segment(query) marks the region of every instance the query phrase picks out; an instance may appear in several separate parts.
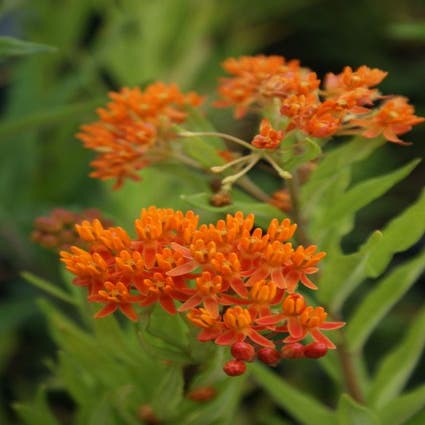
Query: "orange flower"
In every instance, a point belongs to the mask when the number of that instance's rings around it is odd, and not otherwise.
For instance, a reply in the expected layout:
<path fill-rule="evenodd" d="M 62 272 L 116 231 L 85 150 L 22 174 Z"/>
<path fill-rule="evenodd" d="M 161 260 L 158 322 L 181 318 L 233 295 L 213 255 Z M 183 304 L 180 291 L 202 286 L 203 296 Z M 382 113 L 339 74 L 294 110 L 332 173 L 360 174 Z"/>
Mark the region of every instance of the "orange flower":
<path fill-rule="evenodd" d="M 222 277 L 218 275 L 212 276 L 210 272 L 207 271 L 202 273 L 200 277 L 196 278 L 196 289 L 190 291 L 193 295 L 177 310 L 181 312 L 191 309 L 202 303 L 206 310 L 213 316 L 218 316 L 219 312 L 219 305 L 220 299 L 219 295 L 224 289 Z"/>
<path fill-rule="evenodd" d="M 276 149 L 280 144 L 283 138 L 283 131 L 280 130 L 278 131 L 272 128 L 270 121 L 264 117 L 260 124 L 260 133 L 255 136 L 251 143 L 251 144 L 257 148 L 264 149 Z"/>
<path fill-rule="evenodd" d="M 372 69 L 364 65 L 359 67 L 356 71 L 353 71 L 351 67 L 346 66 L 341 74 L 336 75 L 332 73 L 327 74 L 325 81 L 325 90 L 331 94 L 338 94 L 344 91 L 351 90 L 361 87 L 372 87 L 377 85 L 386 77 L 388 73 L 377 68 Z"/>
<path fill-rule="evenodd" d="M 101 318 L 113 313 L 118 309 L 132 321 L 137 321 L 137 315 L 132 306 L 133 303 L 140 300 L 140 296 L 134 296 L 130 294 L 127 286 L 123 282 L 119 282 L 116 284 L 108 281 L 104 283 L 104 289 L 99 290 L 97 294 L 89 297 L 89 301 L 105 303 L 105 306 L 94 316 L 97 318 Z"/>
<path fill-rule="evenodd" d="M 112 102 L 108 103 L 106 109 L 98 108 L 99 121 L 81 127 L 81 132 L 76 135 L 83 143 L 85 147 L 96 151 L 100 154 L 91 164 L 95 169 L 90 176 L 104 180 L 116 177 L 115 188 L 119 188 L 126 178 L 137 180 L 141 179 L 137 171 L 152 163 L 160 161 L 169 156 L 169 149 L 168 142 L 175 137 L 170 131 L 171 124 L 180 123 L 186 119 L 187 115 L 186 108 L 200 105 L 202 99 L 194 93 L 182 94 L 175 84 L 168 85 L 159 82 L 149 85 L 143 92 L 138 88 L 124 88 L 118 93 L 109 93 Z"/>
<path fill-rule="evenodd" d="M 284 58 L 280 56 L 269 56 L 260 55 L 252 57 L 244 56 L 237 59 L 233 58 L 229 58 L 223 64 L 223 68 L 234 77 L 230 78 L 221 78 L 218 90 L 223 100 L 215 103 L 216 106 L 235 106 L 235 117 L 240 118 L 245 115 L 250 108 L 257 106 L 264 106 L 270 103 L 273 98 L 282 98 L 294 93 L 303 93 L 311 90 L 315 90 L 320 82 L 317 80 L 316 75 L 303 68 L 301 68 L 298 61 L 294 61 L 286 62 Z"/>
<path fill-rule="evenodd" d="M 259 332 L 254 329 L 251 315 L 249 311 L 239 306 L 228 308 L 224 314 L 223 319 L 224 327 L 221 334 L 215 338 L 215 342 L 219 345 L 231 345 L 237 342 L 243 341 L 247 338 L 259 345 L 266 347 L 274 347 L 274 343 L 260 334 Z"/>
<path fill-rule="evenodd" d="M 134 240 L 120 227 L 105 228 L 98 220 L 86 221 L 76 227 L 80 236 L 90 246 L 88 251 L 75 247 L 61 253 L 63 263 L 76 276 L 74 283 L 88 288 L 88 301 L 104 305 L 95 317 L 100 318 L 119 310 L 131 320 L 137 320 L 138 314 L 136 307 L 143 308 L 157 303 L 170 314 L 187 311 L 187 319 L 201 329 L 198 335 L 199 341 L 213 341 L 221 346 L 246 341 L 254 349 L 262 347 L 256 354 L 261 361 L 276 359 L 275 341 L 292 344 L 309 335 L 330 349 L 334 347 L 320 330 L 341 327 L 342 323 L 325 322 L 326 314 L 322 308 L 307 307 L 302 296 L 294 292 L 299 282 L 311 289 L 317 288 L 306 276 L 317 271 L 317 263 L 326 255 L 314 246 L 295 248 L 287 241 L 293 237 L 296 227 L 289 219 L 271 221 L 266 232 L 254 226 L 254 216 L 238 212 L 214 223 L 198 225 L 198 217 L 192 211 L 184 212 L 152 207 L 143 210 L 135 223 L 137 236 Z M 277 303 L 281 303 L 285 293 L 290 293 L 283 300 L 281 313 L 275 313 Z"/>
<path fill-rule="evenodd" d="M 307 306 L 297 318 L 299 327 L 297 327 L 296 335 L 291 334 L 283 340 L 286 343 L 290 343 L 297 342 L 305 338 L 309 333 L 314 340 L 325 344 L 327 348 L 332 349 L 336 348 L 333 342 L 320 331 L 323 330 L 331 330 L 340 328 L 344 326 L 345 322 L 325 322 L 327 315 L 323 307 L 317 307 Z"/>
<path fill-rule="evenodd" d="M 383 103 L 376 113 L 366 117 L 352 120 L 352 124 L 362 127 L 365 129 L 362 133 L 363 136 L 370 138 L 375 137 L 382 133 L 388 141 L 404 145 L 410 144 L 399 139 L 397 136 L 405 133 L 411 130 L 413 126 L 425 121 L 425 118 L 419 117 L 415 115 L 413 106 L 409 105 L 407 98 L 397 96 Z"/>

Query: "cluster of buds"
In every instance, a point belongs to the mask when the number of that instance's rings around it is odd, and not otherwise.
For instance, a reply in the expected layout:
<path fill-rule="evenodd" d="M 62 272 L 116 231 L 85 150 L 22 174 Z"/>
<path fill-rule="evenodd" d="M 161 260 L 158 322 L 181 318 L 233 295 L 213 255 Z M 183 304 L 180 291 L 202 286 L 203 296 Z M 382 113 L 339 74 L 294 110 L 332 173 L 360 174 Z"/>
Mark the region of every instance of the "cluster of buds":
<path fill-rule="evenodd" d="M 31 234 L 32 241 L 47 249 L 57 252 L 61 250 L 69 248 L 71 245 L 84 246 L 84 241 L 81 240 L 75 228 L 75 225 L 85 220 L 89 220 L 98 219 L 105 226 L 112 226 L 112 221 L 103 217 L 100 211 L 94 208 L 85 210 L 81 212 L 75 212 L 61 208 L 55 208 L 48 215 L 37 217 L 34 222 L 34 229 Z"/>
<path fill-rule="evenodd" d="M 288 219 L 271 221 L 266 231 L 254 226 L 254 215 L 245 216 L 239 212 L 215 223 L 198 225 L 198 217 L 192 211 L 184 212 L 152 207 L 143 210 L 135 223 L 137 238 L 133 239 L 120 227 L 104 228 L 99 220 L 85 221 L 76 227 L 80 237 L 89 245 L 87 250 L 74 246 L 68 251 L 61 251 L 62 259 L 69 271 L 75 275 L 74 284 L 88 288 L 88 301 L 104 305 L 94 316 L 100 318 L 119 310 L 131 320 L 138 321 L 141 308 L 158 303 L 168 314 L 185 313 L 188 321 L 200 329 L 198 341 L 213 341 L 219 345 L 231 346 L 238 364 L 252 359 L 254 355 L 269 364 L 277 362 L 276 353 L 287 353 L 283 357 L 302 357 L 292 354 L 295 346 L 308 337 L 330 349 L 336 346 L 321 331 L 343 327 L 343 322 L 326 322 L 327 314 L 322 307 L 308 306 L 297 290 L 300 284 L 310 289 L 318 289 L 308 276 L 318 272 L 317 264 L 325 256 L 325 252 L 317 252 L 316 246 L 295 246 L 290 242 L 297 227 Z M 242 354 L 236 343 L 243 343 L 251 347 L 248 355 Z M 232 366 L 226 365 L 226 373 L 236 375 L 228 370 Z M 303 356 L 310 350 L 305 346 Z"/>

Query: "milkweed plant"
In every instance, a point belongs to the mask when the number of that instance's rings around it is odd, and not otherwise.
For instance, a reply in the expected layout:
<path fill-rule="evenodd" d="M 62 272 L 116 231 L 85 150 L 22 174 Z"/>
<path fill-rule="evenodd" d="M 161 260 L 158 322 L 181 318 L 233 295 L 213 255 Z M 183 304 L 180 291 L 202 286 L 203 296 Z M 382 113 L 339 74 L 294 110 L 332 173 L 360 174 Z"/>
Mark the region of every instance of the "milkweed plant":
<path fill-rule="evenodd" d="M 353 180 L 353 168 L 387 142 L 407 148 L 405 134 L 422 121 L 406 97 L 384 94 L 377 87 L 388 73 L 366 66 L 344 68 L 340 74 L 328 73 L 323 80 L 296 60 L 264 55 L 226 59 L 222 64 L 227 76 L 220 78 L 215 99 L 180 90 L 178 85 L 159 82 L 109 93 L 110 102 L 96 110 L 97 120 L 82 125 L 76 136 L 93 154 L 91 178 L 114 181 L 112 190 L 119 191 L 131 180 L 137 182 L 137 195 L 124 199 L 141 210 L 132 227 L 122 228 L 119 217 L 109 218 L 108 212 L 93 209 L 76 213 L 59 208 L 35 221 L 32 240 L 59 253 L 67 283 L 66 290 L 27 273 L 25 277 L 74 309 L 74 314 L 46 300 L 40 304 L 47 316 L 54 340 L 60 349 L 55 363 L 51 364 L 54 386 L 67 393 L 75 405 L 74 424 L 222 424 L 251 423 L 241 407 L 248 394 L 266 394 L 268 401 L 256 423 L 321 425 L 342 424 L 402 424 L 419 414 L 425 403 L 425 385 L 403 391 L 420 357 L 424 343 L 425 310 L 419 311 L 396 343 L 371 371 L 365 360 L 364 347 L 383 317 L 419 277 L 425 260 L 423 253 L 387 270 L 393 255 L 411 247 L 423 236 L 425 196 L 366 238 L 356 252 L 345 253 L 340 240 L 355 229 L 355 214 L 408 175 L 418 163 L 417 159 L 394 171 L 362 180 Z M 188 208 L 181 210 L 171 203 L 165 207 L 143 204 L 144 186 L 163 190 L 159 182 L 142 177 L 140 170 L 151 167 L 172 174 Z M 33 402 L 16 407 L 28 424 L 60 424 L 47 403 L 48 386 L 42 387 Z M 231 108 L 235 120 L 246 120 L 255 129 L 242 137 L 224 129 L 216 130 L 206 117 L 209 108 Z M 203 193 L 186 193 L 187 179 L 203 182 Z M 309 392 L 309 381 L 323 379 L 327 384 L 314 383 L 326 396 Z M 299 368 L 298 381 L 288 382 L 285 371 Z M 323 373 L 306 376 L 312 363 L 316 363 Z M 352 309 L 343 308 L 353 295 L 357 298 Z"/>

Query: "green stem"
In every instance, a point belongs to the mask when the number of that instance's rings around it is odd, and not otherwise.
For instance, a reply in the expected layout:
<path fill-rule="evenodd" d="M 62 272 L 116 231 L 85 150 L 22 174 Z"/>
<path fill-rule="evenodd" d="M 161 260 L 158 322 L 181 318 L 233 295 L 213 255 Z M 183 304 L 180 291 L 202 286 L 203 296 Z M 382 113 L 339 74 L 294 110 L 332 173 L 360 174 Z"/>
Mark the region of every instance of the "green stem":
<path fill-rule="evenodd" d="M 230 135 L 225 133 L 215 132 L 197 132 L 185 131 L 181 131 L 177 134 L 182 137 L 199 137 L 203 136 L 208 137 L 218 137 L 232 142 L 240 145 L 250 150 L 254 151 L 258 150 L 256 148 L 245 141 L 236 137 Z"/>
<path fill-rule="evenodd" d="M 305 230 L 305 225 L 304 220 L 302 216 L 300 205 L 299 196 L 299 190 L 298 179 L 295 173 L 292 179 L 286 180 L 286 184 L 290 195 L 291 201 L 291 208 L 292 216 L 298 227 L 297 228 L 296 237 L 302 245 L 306 246 L 310 245 L 310 241 Z"/>

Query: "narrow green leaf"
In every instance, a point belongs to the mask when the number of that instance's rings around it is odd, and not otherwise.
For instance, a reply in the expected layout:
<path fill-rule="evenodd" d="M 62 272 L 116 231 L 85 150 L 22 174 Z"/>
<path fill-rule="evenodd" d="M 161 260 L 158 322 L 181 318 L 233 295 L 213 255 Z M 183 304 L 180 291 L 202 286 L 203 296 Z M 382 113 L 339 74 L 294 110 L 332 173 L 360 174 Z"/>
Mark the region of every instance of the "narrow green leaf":
<path fill-rule="evenodd" d="M 237 200 L 234 200 L 231 205 L 220 207 L 212 206 L 209 201 L 211 195 L 207 193 L 199 193 L 192 195 L 182 195 L 181 198 L 193 206 L 209 211 L 217 213 L 234 213 L 238 211 L 242 211 L 245 213 L 254 213 L 257 221 L 260 219 L 265 219 L 267 223 L 274 217 L 282 217 L 282 212 L 271 204 L 256 202 L 249 202 Z"/>
<path fill-rule="evenodd" d="M 161 381 L 157 384 L 157 388 L 152 401 L 153 410 L 157 413 L 160 418 L 166 420 L 171 415 L 175 415 L 177 409 L 183 398 L 184 381 L 183 376 L 183 370 L 181 366 L 177 365 L 169 365 L 164 376 Z"/>
<path fill-rule="evenodd" d="M 189 137 L 185 138 L 180 138 L 179 142 L 183 148 L 186 154 L 197 161 L 203 166 L 207 168 L 214 166 L 223 164 L 223 159 L 218 155 L 218 151 L 212 144 L 208 142 L 207 137 Z"/>
<path fill-rule="evenodd" d="M 325 242 L 321 241 L 321 244 L 328 244 L 331 239 L 338 238 L 352 230 L 354 214 L 359 210 L 386 192 L 393 186 L 408 175 L 416 166 L 421 160 L 414 160 L 406 165 L 391 173 L 364 181 L 358 184 L 343 194 L 333 205 L 329 205 L 325 213 L 315 224 L 316 228 L 323 228 L 324 237 Z"/>
<path fill-rule="evenodd" d="M 52 412 L 49 407 L 46 398 L 46 389 L 42 386 L 37 392 L 35 399 L 31 402 L 26 404 L 18 403 L 14 404 L 14 408 L 21 419 L 26 425 L 60 425 Z"/>
<path fill-rule="evenodd" d="M 167 343 L 161 339 L 153 336 L 145 330 L 140 332 L 139 333 L 139 338 L 142 349 L 148 354 L 154 358 L 167 361 L 172 361 L 182 363 L 187 363 L 191 362 L 190 354 L 178 347 L 171 345 Z"/>
<path fill-rule="evenodd" d="M 425 384 L 424 384 L 392 400 L 378 412 L 380 418 L 383 424 L 388 425 L 401 425 L 405 424 L 407 420 L 411 418 L 422 409 L 425 409 Z"/>
<path fill-rule="evenodd" d="M 180 315 L 171 315 L 163 310 L 160 306 L 156 306 L 149 317 L 149 321 L 146 330 L 152 335 L 160 338 L 166 343 L 179 349 L 183 349 L 188 346 L 188 329 L 187 325 L 183 320 Z"/>
<path fill-rule="evenodd" d="M 317 158 L 322 152 L 320 145 L 316 141 L 308 137 L 304 139 L 303 146 L 304 150 L 301 154 L 293 152 L 290 159 L 283 164 L 283 169 L 290 171 L 290 172 L 294 170 L 300 165 Z"/>
<path fill-rule="evenodd" d="M 43 44 L 26 41 L 11 37 L 5 36 L 0 36 L 0 58 L 21 56 L 47 52 L 50 53 L 55 52 L 57 49 L 51 46 Z"/>
<path fill-rule="evenodd" d="M 377 415 L 370 409 L 365 406 L 360 404 L 354 400 L 347 394 L 343 394 L 340 399 L 338 405 L 337 413 L 338 425 L 379 425 L 380 423 Z"/>
<path fill-rule="evenodd" d="M 343 303 L 364 279 L 367 275 L 367 267 L 369 258 L 380 243 L 383 237 L 381 232 L 375 231 L 369 238 L 359 251 L 355 253 L 347 255 L 342 254 L 339 250 L 330 252 L 323 269 L 323 274 L 319 283 L 320 291 L 318 291 L 318 296 L 320 300 L 331 306 L 332 311 L 338 311 L 341 307 Z"/>
<path fill-rule="evenodd" d="M 382 360 L 371 384 L 370 390 L 367 398 L 373 406 L 379 409 L 388 403 L 401 392 L 414 369 L 422 353 L 425 343 L 425 307 L 414 319 L 412 323 L 406 327 L 406 335 L 398 345 Z"/>
<path fill-rule="evenodd" d="M 72 297 L 71 295 L 61 289 L 56 285 L 43 279 L 36 276 L 29 272 L 21 272 L 21 276 L 30 283 L 46 292 L 51 295 L 61 300 L 73 305 L 76 305 L 77 303 Z"/>
<path fill-rule="evenodd" d="M 86 102 L 85 102 L 62 106 L 58 106 L 53 110 L 39 111 L 35 111 L 29 115 L 7 121 L 3 121 L 0 125 L 0 135 L 2 139 L 6 141 L 8 136 L 17 134 L 39 128 L 40 126 L 53 124 L 72 117 L 81 115 L 86 112 L 91 111 L 105 100 L 104 97 Z"/>
<path fill-rule="evenodd" d="M 95 380 L 73 357 L 64 351 L 60 351 L 58 364 L 55 368 L 55 373 L 59 378 L 74 401 L 80 406 L 89 404 L 94 401 L 97 384 Z"/>
<path fill-rule="evenodd" d="M 372 254 L 368 264 L 368 275 L 371 277 L 378 277 L 385 269 L 395 253 L 404 251 L 409 248 L 419 240 L 425 232 L 425 221 L 424 217 L 425 205 L 425 190 L 423 190 L 421 195 L 417 201 L 388 223 L 383 230 L 384 238 L 383 242 Z"/>
<path fill-rule="evenodd" d="M 310 177 L 307 183 L 303 185 L 301 193 L 303 206 L 309 207 L 321 199 L 323 192 L 329 190 L 329 187 L 341 180 L 341 174 L 345 173 L 347 169 L 350 165 L 367 157 L 377 148 L 385 142 L 382 138 L 368 140 L 361 137 L 357 137 L 349 142 L 326 153 L 323 159 Z"/>
<path fill-rule="evenodd" d="M 407 291 L 418 278 L 425 266 L 425 250 L 420 256 L 398 267 L 378 283 L 374 285 L 374 288 L 370 291 L 349 320 L 346 329 L 346 337 L 351 351 L 357 351 L 361 349 L 368 337 L 388 311 Z"/>
<path fill-rule="evenodd" d="M 303 424 L 308 425 L 321 425 L 325 424 L 329 425 L 336 424 L 335 418 L 331 410 L 314 399 L 286 383 L 283 379 L 271 371 L 261 364 L 251 364 L 250 371 L 257 382 L 279 406 L 286 410 L 295 418 Z"/>
<path fill-rule="evenodd" d="M 175 422 L 175 425 L 204 425 L 207 423 L 213 425 L 233 425 L 236 410 L 239 405 L 243 392 L 244 385 L 246 382 L 246 377 L 242 376 L 236 378 L 226 379 L 221 387 L 217 397 L 213 400 L 202 406 L 196 406 L 195 410 L 192 406 L 189 412 L 184 415 L 181 420 Z"/>

